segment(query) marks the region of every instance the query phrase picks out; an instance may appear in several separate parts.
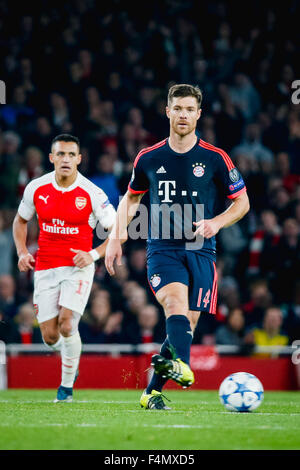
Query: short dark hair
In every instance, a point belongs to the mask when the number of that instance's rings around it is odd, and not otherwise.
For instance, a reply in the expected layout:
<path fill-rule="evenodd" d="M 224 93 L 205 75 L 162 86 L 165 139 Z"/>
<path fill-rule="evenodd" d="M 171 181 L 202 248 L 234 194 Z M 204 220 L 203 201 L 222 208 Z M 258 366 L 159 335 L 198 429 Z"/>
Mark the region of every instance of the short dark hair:
<path fill-rule="evenodd" d="M 174 97 L 184 97 L 191 96 L 196 98 L 198 104 L 198 108 L 202 107 L 201 106 L 202 100 L 202 92 L 198 86 L 195 86 L 187 84 L 177 84 L 172 86 L 169 90 L 168 95 L 168 105 L 169 105 Z"/>
<path fill-rule="evenodd" d="M 79 150 L 80 148 L 80 142 L 78 138 L 77 137 L 70 134 L 62 134 L 55 136 L 51 143 L 51 151 L 53 146 L 56 142 L 73 142 L 77 144 Z"/>

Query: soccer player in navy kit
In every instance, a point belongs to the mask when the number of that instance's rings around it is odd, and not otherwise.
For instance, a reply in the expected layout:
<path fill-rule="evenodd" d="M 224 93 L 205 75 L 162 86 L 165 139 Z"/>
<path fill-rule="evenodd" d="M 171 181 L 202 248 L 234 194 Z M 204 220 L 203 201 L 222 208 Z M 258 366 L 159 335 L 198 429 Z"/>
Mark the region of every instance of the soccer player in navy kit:
<path fill-rule="evenodd" d="M 147 251 L 149 285 L 165 312 L 167 337 L 161 348 L 160 354 L 153 355 L 151 363 L 155 372 L 147 388 L 143 393 L 140 402 L 141 406 L 148 409 L 168 409 L 162 398 L 162 388 L 169 378 L 184 387 L 190 386 L 194 381 L 194 375 L 189 365 L 191 342 L 201 311 L 215 313 L 217 298 L 217 286 L 215 236 L 221 228 L 230 226 L 242 218 L 249 211 L 249 201 L 242 177 L 226 152 L 198 138 L 196 134 L 196 126 L 201 114 L 202 93 L 199 88 L 184 83 L 170 87 L 166 112 L 170 122 L 170 137 L 153 146 L 140 151 L 135 160 L 131 181 L 128 186 L 128 190 L 119 204 L 116 222 L 111 233 L 106 250 L 105 264 L 110 275 L 114 275 L 114 261 L 121 265 L 122 250 L 121 245 L 128 238 L 127 227 L 134 216 L 144 194 L 149 191 L 150 203 Z M 220 208 L 228 197 L 232 202 L 226 210 Z"/>

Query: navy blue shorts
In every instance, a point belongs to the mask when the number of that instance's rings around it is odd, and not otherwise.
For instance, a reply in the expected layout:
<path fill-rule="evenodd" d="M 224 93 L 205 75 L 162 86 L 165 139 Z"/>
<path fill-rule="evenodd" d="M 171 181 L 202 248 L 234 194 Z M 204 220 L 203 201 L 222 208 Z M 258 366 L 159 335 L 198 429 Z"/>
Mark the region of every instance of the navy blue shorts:
<path fill-rule="evenodd" d="M 154 295 L 164 286 L 173 282 L 181 282 L 189 287 L 189 310 L 202 311 L 212 313 L 216 313 L 217 296 L 217 274 L 215 262 L 209 258 L 193 251 L 177 250 L 165 250 L 167 251 L 156 252 L 148 254 L 147 261 L 147 272 L 149 285 Z"/>

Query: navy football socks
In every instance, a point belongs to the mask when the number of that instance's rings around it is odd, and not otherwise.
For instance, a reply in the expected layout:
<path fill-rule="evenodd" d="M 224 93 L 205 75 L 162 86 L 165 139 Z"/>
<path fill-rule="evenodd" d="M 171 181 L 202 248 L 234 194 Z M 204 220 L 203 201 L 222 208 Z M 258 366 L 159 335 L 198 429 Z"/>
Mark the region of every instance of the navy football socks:
<path fill-rule="evenodd" d="M 152 390 L 155 390 L 161 392 L 162 389 L 165 384 L 168 380 L 167 378 L 163 378 L 160 374 L 153 373 L 152 379 L 151 380 L 146 390 L 146 394 L 150 394 Z M 172 359 L 172 355 L 169 341 L 167 337 L 161 347 L 160 354 L 164 357 L 168 359 Z"/>
<path fill-rule="evenodd" d="M 161 348 L 160 353 L 164 358 L 171 359 L 179 358 L 185 363 L 189 364 L 190 358 L 190 349 L 193 338 L 193 336 L 188 318 L 183 315 L 171 315 L 166 321 L 166 325 L 167 337 Z M 152 390 L 161 391 L 168 379 L 154 373 L 150 382 L 146 390 L 146 394 L 150 394 Z"/>
<path fill-rule="evenodd" d="M 192 342 L 193 338 L 193 334 L 191 328 L 190 323 L 188 319 L 185 315 L 171 315 L 166 321 L 166 329 L 168 338 L 170 343 L 175 350 L 176 358 L 180 358 L 181 360 L 187 364 L 189 364 L 190 360 L 190 349 Z"/>

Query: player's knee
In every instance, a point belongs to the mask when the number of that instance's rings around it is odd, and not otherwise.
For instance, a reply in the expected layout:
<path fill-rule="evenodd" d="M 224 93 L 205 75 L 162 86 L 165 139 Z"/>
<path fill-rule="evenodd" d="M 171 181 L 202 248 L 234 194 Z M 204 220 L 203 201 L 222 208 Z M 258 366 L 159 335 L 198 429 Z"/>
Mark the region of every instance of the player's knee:
<path fill-rule="evenodd" d="M 73 311 L 71 316 L 64 316 L 62 315 L 59 319 L 59 324 L 58 322 L 60 334 L 65 337 L 72 336 L 78 332 L 78 326 L 81 316 L 79 313 Z"/>
<path fill-rule="evenodd" d="M 72 324 L 70 320 L 64 320 L 59 323 L 59 329 L 62 336 L 66 337 L 71 336 L 72 332 Z"/>
<path fill-rule="evenodd" d="M 59 336 L 58 332 L 50 331 L 48 331 L 43 333 L 43 341 L 44 341 L 46 345 L 51 346 L 55 344 L 59 340 Z"/>
<path fill-rule="evenodd" d="M 167 316 L 175 314 L 184 314 L 186 309 L 184 303 L 180 297 L 172 294 L 170 295 L 166 295 L 162 300 L 162 304 L 164 309 Z"/>

